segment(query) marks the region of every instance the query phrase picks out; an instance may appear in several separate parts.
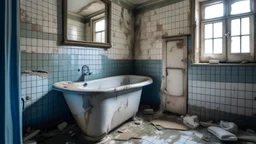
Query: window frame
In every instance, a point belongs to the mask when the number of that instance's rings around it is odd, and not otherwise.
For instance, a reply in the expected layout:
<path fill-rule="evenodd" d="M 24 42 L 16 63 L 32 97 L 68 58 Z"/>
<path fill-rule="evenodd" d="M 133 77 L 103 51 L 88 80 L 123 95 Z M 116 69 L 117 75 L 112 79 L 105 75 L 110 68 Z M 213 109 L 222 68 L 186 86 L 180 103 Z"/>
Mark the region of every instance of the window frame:
<path fill-rule="evenodd" d="M 227 23 L 223 20 L 217 20 L 219 21 L 215 20 L 217 21 L 210 21 L 201 23 L 201 36 L 200 40 L 201 46 L 201 61 L 209 61 L 209 56 L 212 59 L 217 59 L 223 62 L 224 61 L 226 61 L 226 51 L 225 49 L 226 43 L 225 30 L 226 32 L 225 23 Z M 222 47 L 222 53 L 220 54 L 214 54 L 214 51 L 212 51 L 212 54 L 209 54 L 205 53 L 205 37 L 204 39 L 205 31 L 204 26 L 208 24 L 212 24 L 217 23 L 219 22 L 222 22 L 222 42 L 223 40 Z M 214 40 L 214 37 L 210 38 L 208 38 Z"/>
<path fill-rule="evenodd" d="M 95 28 L 96 23 L 102 20 L 105 20 L 106 23 L 105 17 L 99 17 L 101 18 L 93 19 L 91 22 L 92 26 L 92 30 L 93 42 L 97 42 L 95 41 L 96 39 L 96 26 Z M 101 43 L 105 43 L 106 39 L 106 26 L 104 30 L 105 34 L 105 35 L 104 39 L 105 38 L 104 42 L 98 42 Z M 101 33 L 104 31 L 100 31 Z"/>
<path fill-rule="evenodd" d="M 254 0 L 250 0 L 250 2 L 251 12 L 239 14 L 235 14 L 231 15 L 231 9 L 232 3 L 239 1 L 241 0 L 219 0 L 201 1 L 199 0 L 198 3 L 199 8 L 198 15 L 199 27 L 197 31 L 196 28 L 194 32 L 198 31 L 199 39 L 198 47 L 199 52 L 199 62 L 209 62 L 210 59 L 216 59 L 220 61 L 221 62 L 236 62 L 247 61 L 252 62 L 255 60 L 254 33 L 254 15 L 255 5 Z M 231 20 L 234 19 L 240 19 L 245 17 L 249 17 L 250 19 L 250 53 L 231 53 Z M 223 22 L 223 44 L 222 42 L 223 47 L 222 54 L 214 54 L 214 52 L 211 53 L 213 54 L 205 54 L 205 49 L 204 42 L 205 44 L 204 31 L 204 25 L 211 23 L 213 24 L 218 22 Z M 223 16 L 221 17 L 214 18 L 208 19 L 204 19 L 204 12 L 206 7 L 209 6 L 214 5 L 219 3 L 223 3 Z M 194 43 L 198 40 L 194 39 Z M 196 34 L 194 33 L 194 34 L 196 38 Z M 195 1 L 194 4 L 196 4 Z"/>
<path fill-rule="evenodd" d="M 223 16 L 221 17 L 214 18 L 208 19 L 204 19 L 205 12 L 204 14 L 204 12 L 206 7 L 214 5 L 221 3 L 223 3 L 225 5 L 224 3 L 226 3 L 222 0 L 208 0 L 210 1 L 206 1 L 200 2 L 200 11 L 201 9 L 200 14 L 200 21 L 207 21 L 212 20 L 212 21 L 214 20 L 225 19 L 225 14 L 226 16 L 225 6 L 223 6 Z"/>
<path fill-rule="evenodd" d="M 242 16 L 229 18 L 228 21 L 228 25 L 230 25 L 229 30 L 230 32 L 227 37 L 228 45 L 227 44 L 228 51 L 227 55 L 228 59 L 228 62 L 237 62 L 246 61 L 253 62 L 254 60 L 255 51 L 254 42 L 254 25 L 253 27 L 254 21 L 254 15 L 244 15 Z M 249 17 L 250 23 L 250 53 L 231 53 L 231 37 L 232 39 L 231 32 L 231 21 L 235 19 L 240 19 L 240 30 L 241 28 L 241 19 L 246 17 Z M 240 32 L 239 38 L 240 36 L 240 51 L 241 49 L 241 39 L 242 35 Z M 239 31 L 241 32 L 241 30 Z"/>

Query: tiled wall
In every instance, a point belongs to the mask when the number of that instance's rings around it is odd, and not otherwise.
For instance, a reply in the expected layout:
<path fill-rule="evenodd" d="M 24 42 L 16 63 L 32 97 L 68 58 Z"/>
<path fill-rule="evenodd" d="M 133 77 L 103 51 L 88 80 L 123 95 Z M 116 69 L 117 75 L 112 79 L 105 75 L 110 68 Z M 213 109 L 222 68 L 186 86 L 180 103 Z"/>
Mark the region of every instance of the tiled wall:
<path fill-rule="evenodd" d="M 168 0 L 161 2 L 152 6 L 146 7 L 148 8 L 139 9 L 136 14 L 136 28 L 135 53 L 135 60 L 162 60 L 162 36 L 173 36 L 185 34 L 189 34 L 189 14 L 190 10 L 189 5 L 189 0 L 183 0 L 179 1 L 173 0 Z"/>
<path fill-rule="evenodd" d="M 43 1 L 39 0 L 21 0 L 21 70 L 38 69 L 47 70 L 49 74 L 47 79 L 47 83 L 31 76 L 22 77 L 22 97 L 31 96 L 32 100 L 40 98 L 43 95 L 41 99 L 23 112 L 23 120 L 24 128 L 31 126 L 44 126 L 67 119 L 72 118 L 62 94 L 51 90 L 52 84 L 57 81 L 66 80 L 77 81 L 80 77 L 82 72 L 78 71 L 84 64 L 89 65 L 92 70 L 93 74 L 89 79 L 99 78 L 113 75 L 126 74 L 138 74 L 152 77 L 154 81 L 152 85 L 145 87 L 142 96 L 142 103 L 158 107 L 160 102 L 160 92 L 162 69 L 162 36 L 171 36 L 183 34 L 189 34 L 189 0 L 166 0 L 155 5 L 142 8 L 136 11 L 136 24 L 133 28 L 134 15 L 128 7 L 122 5 L 124 1 L 118 0 L 113 0 L 112 7 L 112 48 L 108 50 L 81 47 L 61 46 L 59 45 L 61 34 L 61 0 L 47 0 Z M 255 101 L 255 82 L 256 84 L 255 66 L 209 66 L 201 65 L 199 66 L 189 65 L 188 70 L 188 93 L 189 113 L 198 115 L 203 120 L 215 120 L 217 121 L 221 119 L 235 121 L 240 124 L 244 122 L 249 125 L 253 125 L 256 104 Z M 133 34 L 135 29 L 136 35 Z"/>
<path fill-rule="evenodd" d="M 147 105 L 149 105 L 156 109 L 160 108 L 159 107 L 160 101 L 160 94 L 159 92 L 161 84 L 162 66 L 162 62 L 159 60 L 135 60 L 134 63 L 134 67 L 135 67 L 134 71 L 136 75 L 142 75 L 151 77 L 153 80 L 153 84 L 150 85 L 145 87 L 142 92 L 141 103 Z"/>
<path fill-rule="evenodd" d="M 59 45 L 62 33 L 62 29 L 61 0 L 21 0 L 20 5 L 21 17 L 21 71 L 36 69 L 46 70 L 49 73 L 47 78 L 36 77 L 29 75 L 22 75 L 21 84 L 22 90 L 22 97 L 28 96 L 32 99 L 26 101 L 26 103 L 36 100 L 37 102 L 23 111 L 23 128 L 31 127 L 47 127 L 63 121 L 72 119 L 72 116 L 61 93 L 52 90 L 52 84 L 56 82 L 64 80 L 75 81 L 79 80 L 82 72 L 78 70 L 84 65 L 88 65 L 93 73 L 88 79 L 92 79 L 116 75 L 131 74 L 133 67 L 132 41 L 133 35 L 133 21 L 134 17 L 133 13 L 116 3 L 112 3 L 112 44 L 112 48 L 108 50 L 91 48 L 86 47 L 66 46 Z M 47 83 L 39 79 L 46 79 Z"/>
<path fill-rule="evenodd" d="M 241 127 L 249 127 L 255 130 L 256 126 L 255 122 L 256 118 L 256 72 L 256 66 L 252 65 L 192 65 L 189 62 L 188 71 L 188 113 L 198 115 L 200 119 L 204 121 L 213 120 L 217 122 L 221 120 L 232 121 L 239 125 Z M 191 50 L 191 37 L 189 37 L 188 42 L 188 49 Z"/>
<path fill-rule="evenodd" d="M 74 15 L 73 13 L 69 13 L 68 16 L 68 20 L 67 22 L 68 26 L 67 30 L 68 28 L 67 34 L 68 40 L 73 40 L 88 41 L 92 41 L 91 34 L 91 32 L 90 21 L 78 15 Z"/>
<path fill-rule="evenodd" d="M 160 101 L 160 93 L 162 70 L 162 36 L 172 36 L 185 34 L 189 34 L 189 14 L 190 10 L 189 5 L 189 0 L 165 0 L 165 1 L 149 6 L 136 10 L 136 17 L 135 34 L 136 32 L 134 53 L 135 57 L 135 74 L 139 74 L 148 76 L 153 77 L 154 82 L 153 85 L 147 86 L 143 92 L 141 102 L 145 104 L 151 105 L 155 107 L 159 107 Z"/>
<path fill-rule="evenodd" d="M 188 114 L 195 114 L 199 116 L 201 120 L 212 120 L 216 121 L 223 120 L 233 121 L 242 126 L 248 126 L 255 127 L 256 113 L 256 66 L 251 66 L 225 65 L 221 66 L 199 65 L 188 65 Z M 171 0 L 166 2 L 165 2 L 143 8 L 137 11 L 138 15 L 136 15 L 136 31 L 135 54 L 135 73 L 146 75 L 153 77 L 156 82 L 152 85 L 147 87 L 150 93 L 144 92 L 142 96 L 142 102 L 148 104 L 153 105 L 159 102 L 159 89 L 161 85 L 162 63 L 162 40 L 161 36 L 176 36 L 180 34 L 190 34 L 188 28 L 190 11 L 189 0 L 181 1 Z M 191 49 L 191 38 L 188 37 L 189 52 Z"/>
<path fill-rule="evenodd" d="M 108 55 L 109 58 L 116 59 L 133 59 L 133 53 L 134 33 L 134 21 L 135 17 L 132 9 L 126 9 L 127 5 L 126 7 L 121 7 L 118 5 L 113 3 L 115 2 L 119 4 L 123 4 L 122 1 L 123 0 L 114 0 L 116 1 L 112 1 L 112 22 L 111 20 L 112 28 L 111 26 L 112 31 L 111 33 L 112 37 L 111 42 L 112 40 L 112 47 L 109 51 L 111 54 Z"/>
<path fill-rule="evenodd" d="M 69 18 L 68 17 L 67 23 L 68 27 L 67 28 L 67 36 L 68 40 L 72 40 L 85 41 L 85 34 L 88 32 L 85 32 L 85 24 L 82 22 L 73 20 Z"/>
<path fill-rule="evenodd" d="M 230 115 L 237 120 L 233 120 L 240 124 L 248 124 L 247 119 L 251 119 L 249 117 L 256 119 L 256 74 L 255 76 L 256 66 L 190 66 L 188 78 L 189 80 L 188 90 L 189 98 L 188 104 L 193 107 L 189 108 L 190 112 L 199 115 L 206 120 L 212 119 L 217 121 L 220 119 L 232 120 Z M 196 108 L 201 108 L 209 110 L 220 111 L 212 116 L 205 110 L 201 110 Z M 228 113 L 228 115 L 220 114 L 221 113 Z M 249 124 L 253 124 L 250 121 Z"/>

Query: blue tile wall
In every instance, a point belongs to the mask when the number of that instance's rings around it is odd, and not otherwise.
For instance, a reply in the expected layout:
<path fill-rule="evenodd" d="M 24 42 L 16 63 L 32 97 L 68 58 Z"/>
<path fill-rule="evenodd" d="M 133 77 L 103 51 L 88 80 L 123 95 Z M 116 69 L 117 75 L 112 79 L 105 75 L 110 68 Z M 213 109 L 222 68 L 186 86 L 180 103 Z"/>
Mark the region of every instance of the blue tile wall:
<path fill-rule="evenodd" d="M 198 115 L 200 119 L 205 121 L 209 120 L 213 120 L 217 122 L 221 120 L 233 121 L 237 123 L 240 127 L 247 127 L 256 128 L 256 124 L 252 122 L 256 120 L 255 112 L 256 106 L 255 98 L 256 100 L 256 92 L 251 88 L 256 82 L 256 66 L 248 65 L 192 65 L 188 61 L 188 82 L 189 86 L 188 101 L 189 102 L 188 109 L 188 113 Z M 150 105 L 154 107 L 158 107 L 160 103 L 160 90 L 161 84 L 162 64 L 162 60 L 134 60 L 134 74 L 143 75 L 149 76 L 153 78 L 154 82 L 153 84 L 144 88 L 143 90 L 141 102 L 143 104 Z M 202 94 L 197 90 L 206 89 L 190 84 L 196 81 L 198 85 L 198 83 L 203 82 L 214 83 L 213 87 L 208 88 L 210 93 L 211 94 Z M 241 91 L 241 88 L 235 89 L 228 89 L 227 87 L 223 87 L 217 86 L 218 84 L 237 85 L 241 84 L 246 87 Z M 227 94 L 233 91 L 238 94 L 235 98 L 227 96 L 221 96 L 219 92 Z M 188 51 L 191 51 L 191 37 L 188 37 Z M 205 100 L 205 96 L 210 96 L 210 101 Z M 205 103 L 209 104 L 210 108 L 206 108 Z M 252 97 L 248 97 L 248 95 L 252 94 Z M 232 103 L 235 99 L 237 103 Z M 197 106 L 199 102 L 201 106 Z M 235 108 L 235 111 L 232 109 Z M 243 96 L 240 94 L 244 94 Z"/>
<path fill-rule="evenodd" d="M 161 84 L 162 66 L 162 61 L 160 60 L 135 60 L 134 63 L 134 73 L 137 75 L 142 75 L 151 77 L 153 80 L 153 84 L 150 85 L 143 88 L 141 102 L 142 104 L 149 105 L 155 108 L 156 109 L 158 109 L 160 104 L 160 90 Z"/>
<path fill-rule="evenodd" d="M 64 46 L 61 44 L 63 31 L 62 33 L 62 0 L 50 0 L 46 1 L 38 0 L 27 0 L 25 1 L 20 1 L 20 22 L 21 20 L 20 35 L 21 63 L 21 72 L 28 70 L 36 70 L 36 69 L 48 71 L 48 77 L 40 78 L 40 77 L 22 74 L 21 79 L 21 84 L 22 98 L 28 97 L 32 99 L 26 99 L 25 105 L 28 106 L 23 112 L 23 128 L 24 130 L 29 127 L 38 128 L 50 127 L 51 126 L 56 127 L 57 124 L 63 121 L 72 121 L 73 117 L 61 93 L 52 90 L 52 84 L 56 82 L 65 80 L 72 81 L 82 80 L 80 68 L 84 65 L 88 65 L 93 73 L 92 75 L 87 77 L 88 80 L 118 75 L 133 74 L 132 46 L 133 36 L 133 32 L 132 31 L 127 34 L 127 29 L 133 29 L 133 22 L 123 28 L 126 21 L 128 21 L 134 18 L 129 5 L 123 5 L 122 1 L 116 0 L 111 3 L 112 43 L 112 48 L 107 50 L 96 48 L 69 46 Z M 118 25 L 120 20 L 124 21 L 124 23 Z M 121 17 L 121 13 L 125 15 L 125 17 Z"/>
<path fill-rule="evenodd" d="M 39 128 L 48 125 L 55 125 L 55 124 L 65 120 L 67 121 L 74 120 L 67 105 L 64 98 L 60 92 L 52 91 L 52 84 L 59 81 L 77 81 L 82 80 L 81 75 L 81 71 L 79 70 L 84 64 L 88 65 L 93 73 L 91 76 L 88 76 L 88 80 L 100 78 L 117 75 L 132 74 L 133 66 L 133 60 L 111 60 L 101 55 L 104 50 L 100 49 L 86 48 L 88 49 L 80 48 L 76 49 L 86 54 L 39 54 L 21 53 L 21 71 L 33 69 L 34 70 L 39 69 L 48 71 L 48 82 L 47 87 L 48 93 L 41 99 L 31 106 L 25 109 L 23 113 L 23 128 L 25 129 L 30 126 Z M 32 85 L 31 88 L 37 88 Z M 75 50 L 74 48 L 71 49 Z M 94 53 L 94 55 L 91 54 Z"/>
<path fill-rule="evenodd" d="M 188 61 L 188 113 L 196 115 L 203 121 L 207 121 L 212 120 L 218 122 L 221 120 L 232 121 L 239 125 L 241 129 L 242 128 L 248 128 L 256 129 L 256 123 L 255 125 L 256 117 L 256 90 L 254 89 L 256 85 L 256 66 L 252 65 L 192 65 Z M 191 51 L 191 37 L 188 37 L 188 50 Z"/>
<path fill-rule="evenodd" d="M 195 66 L 190 66 L 188 72 L 188 78 L 189 80 L 208 81 L 222 82 L 239 83 L 256 83 L 256 75 L 255 70 L 256 72 L 256 66 L 243 66 L 239 65 L 233 66 L 207 66 L 193 65 Z"/>
<path fill-rule="evenodd" d="M 123 58 L 122 54 L 127 55 L 121 47 L 113 50 L 107 54 L 103 49 L 99 49 L 79 47 L 60 46 L 56 43 L 61 35 L 61 1 L 44 1 L 38 0 L 36 1 L 23 1 L 21 5 L 21 71 L 35 69 L 47 70 L 49 72 L 47 80 L 47 84 L 43 85 L 43 89 L 48 92 L 40 100 L 29 107 L 23 113 L 23 128 L 32 127 L 41 127 L 54 126 L 63 121 L 72 121 L 73 118 L 61 93 L 52 90 L 52 84 L 56 82 L 64 80 L 75 81 L 81 80 L 81 71 L 79 71 L 84 64 L 89 65 L 93 74 L 87 79 L 94 79 L 117 75 L 132 74 L 149 76 L 154 80 L 153 84 L 143 88 L 141 103 L 158 108 L 160 104 L 160 93 L 162 69 L 162 60 L 118 60 L 108 59 L 108 54 L 115 55 L 118 59 Z M 256 84 L 256 66 L 235 66 L 192 65 L 188 63 L 188 83 L 195 81 L 237 83 Z M 251 126 L 256 119 L 255 116 L 248 116 L 233 114 L 216 110 L 209 109 L 192 105 L 189 105 L 189 114 L 196 114 L 203 120 L 213 120 L 217 121 L 222 119 L 232 121 L 236 119 L 238 124 L 245 123 L 244 126 Z M 188 96 L 188 101 L 192 100 L 201 103 L 205 102 L 196 93 L 191 93 L 196 96 L 196 101 L 189 92 Z M 188 51 L 191 51 L 191 37 L 188 37 Z M 22 81 L 26 86 L 30 79 L 26 79 Z M 32 16 L 33 11 L 37 11 L 38 16 Z M 216 99 L 220 96 L 210 95 L 212 99 Z M 192 85 L 191 87 L 192 91 L 199 88 Z M 36 87 L 30 84 L 30 90 Z M 217 101 L 213 104 L 219 104 Z M 26 96 L 26 92 L 23 94 Z"/>

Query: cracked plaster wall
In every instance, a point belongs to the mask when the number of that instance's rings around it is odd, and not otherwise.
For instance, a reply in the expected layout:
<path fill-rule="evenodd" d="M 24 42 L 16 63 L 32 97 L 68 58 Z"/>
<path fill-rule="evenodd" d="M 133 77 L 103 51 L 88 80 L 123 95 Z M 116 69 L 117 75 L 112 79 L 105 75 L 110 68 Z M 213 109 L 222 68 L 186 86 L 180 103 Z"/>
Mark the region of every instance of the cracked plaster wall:
<path fill-rule="evenodd" d="M 118 3 L 114 2 L 111 4 L 112 9 L 111 30 L 112 38 L 112 48 L 108 50 L 77 46 L 66 46 L 60 45 L 62 37 L 62 0 L 20 0 L 20 20 L 21 24 L 20 35 L 21 63 L 21 71 L 36 69 L 40 69 L 48 71 L 47 83 L 42 82 L 30 75 L 22 76 L 21 81 L 21 93 L 22 97 L 30 96 L 32 99 L 26 101 L 26 103 L 31 103 L 31 101 L 38 101 L 23 111 L 23 128 L 32 127 L 43 127 L 58 124 L 60 121 L 72 119 L 72 116 L 61 93 L 52 90 L 52 84 L 59 81 L 69 80 L 70 81 L 76 81 L 81 79 L 81 71 L 78 70 L 84 65 L 88 65 L 93 73 L 88 79 L 94 79 L 116 75 L 120 75 L 131 74 L 132 69 L 133 57 L 132 47 L 134 34 L 133 30 L 134 14 L 127 8 Z"/>
<path fill-rule="evenodd" d="M 22 24 L 25 28 L 21 30 L 22 35 L 21 38 L 21 51 L 25 53 L 52 53 L 56 54 L 67 53 L 68 46 L 61 46 L 59 45 L 62 33 L 62 27 L 61 0 L 20 0 L 20 19 Z M 133 59 L 133 41 L 134 33 L 133 29 L 134 23 L 134 16 L 133 12 L 113 2 L 112 1 L 111 27 L 112 45 L 111 49 L 110 49 L 101 54 L 104 55 L 111 59 Z M 40 40 L 42 39 L 37 36 L 39 35 L 49 35 L 54 38 L 47 38 L 47 40 L 51 41 L 52 45 L 43 44 L 48 42 Z"/>
<path fill-rule="evenodd" d="M 172 4 L 157 8 L 153 8 L 153 9 L 136 14 L 135 31 L 136 34 L 135 41 L 134 55 L 136 60 L 162 60 L 162 36 L 175 36 L 187 34 L 190 34 L 189 22 L 190 16 L 190 11 L 189 0 L 182 0 L 182 1 Z"/>

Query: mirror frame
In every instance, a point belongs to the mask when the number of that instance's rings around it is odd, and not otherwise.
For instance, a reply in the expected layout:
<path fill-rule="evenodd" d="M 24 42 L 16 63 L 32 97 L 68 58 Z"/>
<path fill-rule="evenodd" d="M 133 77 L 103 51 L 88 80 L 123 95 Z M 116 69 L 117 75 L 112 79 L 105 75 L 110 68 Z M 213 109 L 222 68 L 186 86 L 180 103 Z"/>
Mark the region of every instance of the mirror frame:
<path fill-rule="evenodd" d="M 62 41 L 63 45 L 80 46 L 85 46 L 95 48 L 102 48 L 107 49 L 111 47 L 111 1 L 109 0 L 100 0 L 105 3 L 106 7 L 105 15 L 106 31 L 106 43 L 102 43 L 90 41 L 82 41 L 68 40 L 67 37 L 67 23 L 68 11 L 67 6 L 68 8 L 67 0 L 63 0 L 63 7 L 62 5 L 63 15 L 62 19 L 63 25 L 63 32 L 62 36 L 63 40 Z"/>

